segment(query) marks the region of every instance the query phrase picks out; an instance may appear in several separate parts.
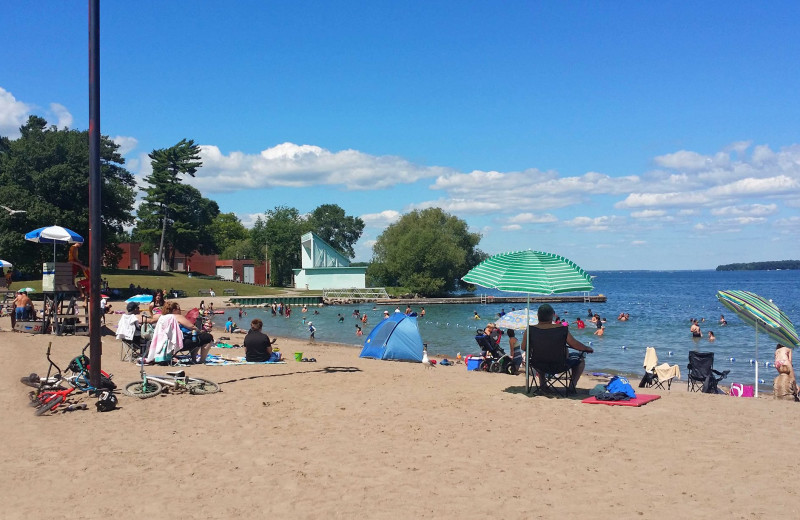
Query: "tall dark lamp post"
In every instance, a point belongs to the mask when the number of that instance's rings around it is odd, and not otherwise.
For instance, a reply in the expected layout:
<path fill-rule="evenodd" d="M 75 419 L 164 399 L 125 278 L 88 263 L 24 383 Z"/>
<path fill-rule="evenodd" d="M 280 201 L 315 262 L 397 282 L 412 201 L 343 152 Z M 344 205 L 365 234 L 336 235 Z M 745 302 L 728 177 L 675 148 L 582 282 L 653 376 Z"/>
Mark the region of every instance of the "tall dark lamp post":
<path fill-rule="evenodd" d="M 100 154 L 100 32 L 99 22 L 100 18 L 99 0 L 89 0 L 89 167 L 89 252 L 90 286 L 89 299 L 90 370 L 90 379 L 92 386 L 100 387 L 101 360 L 102 348 L 100 332 L 100 314 L 101 246 L 101 187 Z"/>

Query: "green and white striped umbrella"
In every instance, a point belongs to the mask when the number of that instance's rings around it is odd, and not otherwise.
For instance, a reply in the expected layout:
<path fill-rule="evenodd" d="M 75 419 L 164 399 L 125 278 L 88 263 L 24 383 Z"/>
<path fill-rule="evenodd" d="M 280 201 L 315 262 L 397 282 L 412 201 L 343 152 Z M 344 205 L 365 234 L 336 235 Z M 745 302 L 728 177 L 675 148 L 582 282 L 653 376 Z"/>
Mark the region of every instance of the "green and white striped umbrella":
<path fill-rule="evenodd" d="M 590 275 L 572 261 L 556 254 L 528 250 L 497 254 L 487 259 L 471 270 L 461 279 L 465 282 L 504 291 L 540 294 L 544 295 L 570 292 L 591 291 L 593 287 Z"/>
<path fill-rule="evenodd" d="M 772 302 L 756 294 L 746 291 L 736 290 L 718 291 L 717 298 L 724 306 L 732 311 L 741 319 L 750 325 L 764 331 L 772 339 L 788 347 L 797 347 L 800 343 L 800 339 L 789 317 Z"/>
<path fill-rule="evenodd" d="M 800 339 L 791 321 L 786 314 L 777 307 L 773 302 L 751 292 L 738 290 L 718 291 L 717 298 L 724 306 L 732 311 L 741 319 L 750 325 L 755 327 L 755 355 L 756 359 L 755 368 L 755 396 L 758 397 L 758 331 L 763 330 L 772 339 L 785 346 L 794 348 L 800 344 Z"/>
<path fill-rule="evenodd" d="M 593 289 L 590 275 L 569 259 L 552 253 L 528 250 L 497 254 L 482 262 L 471 270 L 461 279 L 465 282 L 503 291 L 528 293 L 528 299 L 526 311 L 529 321 L 534 317 L 530 315 L 530 293 L 545 295 L 570 292 L 589 291 Z M 526 347 L 526 392 L 531 390 L 530 358 L 530 349 Z"/>

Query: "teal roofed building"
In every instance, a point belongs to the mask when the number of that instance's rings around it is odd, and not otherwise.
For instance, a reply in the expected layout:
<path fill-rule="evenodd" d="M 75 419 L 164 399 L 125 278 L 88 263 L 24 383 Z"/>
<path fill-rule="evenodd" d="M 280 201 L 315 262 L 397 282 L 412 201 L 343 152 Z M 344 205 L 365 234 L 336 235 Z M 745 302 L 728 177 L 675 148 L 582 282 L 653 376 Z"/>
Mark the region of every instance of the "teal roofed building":
<path fill-rule="evenodd" d="M 366 286 L 366 267 L 351 267 L 348 259 L 319 237 L 312 232 L 308 232 L 301 237 L 301 269 L 293 269 L 296 288 L 312 290 L 357 288 L 363 290 Z"/>

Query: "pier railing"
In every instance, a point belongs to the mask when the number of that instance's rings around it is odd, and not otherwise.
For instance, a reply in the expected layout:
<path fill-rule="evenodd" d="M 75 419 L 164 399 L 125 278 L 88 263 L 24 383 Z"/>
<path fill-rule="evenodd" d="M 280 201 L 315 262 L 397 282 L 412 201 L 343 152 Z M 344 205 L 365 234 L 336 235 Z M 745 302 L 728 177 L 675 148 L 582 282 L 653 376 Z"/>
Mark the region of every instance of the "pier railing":
<path fill-rule="evenodd" d="M 359 302 L 372 301 L 390 298 L 384 287 L 379 288 L 357 288 L 335 289 L 323 289 L 323 302 L 328 303 Z"/>

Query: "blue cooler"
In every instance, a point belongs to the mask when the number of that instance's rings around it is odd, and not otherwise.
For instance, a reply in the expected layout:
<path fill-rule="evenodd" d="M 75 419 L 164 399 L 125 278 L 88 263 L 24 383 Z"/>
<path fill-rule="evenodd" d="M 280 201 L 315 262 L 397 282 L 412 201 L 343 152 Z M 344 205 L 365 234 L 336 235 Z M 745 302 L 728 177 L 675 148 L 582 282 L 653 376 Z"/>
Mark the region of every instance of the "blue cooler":
<path fill-rule="evenodd" d="M 477 370 L 482 360 L 480 357 L 470 357 L 470 358 L 466 360 L 466 364 L 467 368 L 468 371 Z"/>

